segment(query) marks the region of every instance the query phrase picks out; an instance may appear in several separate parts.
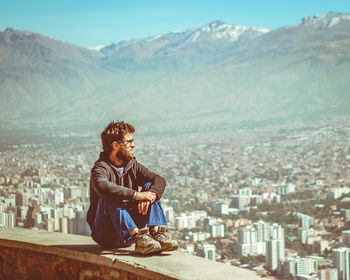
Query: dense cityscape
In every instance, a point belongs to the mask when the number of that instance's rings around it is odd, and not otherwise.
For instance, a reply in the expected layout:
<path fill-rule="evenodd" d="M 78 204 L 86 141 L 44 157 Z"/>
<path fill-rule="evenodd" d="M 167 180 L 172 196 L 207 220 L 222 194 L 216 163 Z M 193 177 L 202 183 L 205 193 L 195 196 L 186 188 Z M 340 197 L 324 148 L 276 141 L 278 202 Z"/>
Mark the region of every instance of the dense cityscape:
<path fill-rule="evenodd" d="M 350 117 L 338 117 L 327 119 L 268 126 L 166 135 L 151 136 L 135 133 L 135 157 L 148 168 L 167 179 L 167 187 L 161 202 L 169 224 L 169 235 L 178 240 L 183 252 L 252 270 L 264 277 L 283 279 L 329 279 L 350 280 Z M 86 222 L 86 213 L 89 206 L 89 185 L 90 171 L 102 148 L 97 131 L 94 137 L 64 135 L 52 137 L 52 142 L 43 144 L 33 143 L 5 146 L 0 149 L 0 227 L 19 227 L 75 234 L 90 235 L 90 230 Z"/>

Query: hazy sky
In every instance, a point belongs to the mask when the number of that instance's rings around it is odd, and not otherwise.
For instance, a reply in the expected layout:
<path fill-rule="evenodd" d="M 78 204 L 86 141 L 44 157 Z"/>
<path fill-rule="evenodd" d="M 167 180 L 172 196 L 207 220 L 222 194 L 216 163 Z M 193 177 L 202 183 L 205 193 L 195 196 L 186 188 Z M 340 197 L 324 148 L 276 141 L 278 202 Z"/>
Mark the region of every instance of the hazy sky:
<path fill-rule="evenodd" d="M 283 26 L 296 24 L 303 17 L 332 11 L 346 13 L 350 13 L 350 0 L 223 0 L 151 0 L 147 1 L 87 0 L 5 0 L 0 4 L 0 31 L 9 27 L 36 32 L 81 46 L 96 46 L 122 40 L 137 39 L 173 31 L 184 30 L 205 25 L 214 20 L 221 20 L 228 23 L 242 25 L 248 27 L 256 26 L 274 29 Z"/>

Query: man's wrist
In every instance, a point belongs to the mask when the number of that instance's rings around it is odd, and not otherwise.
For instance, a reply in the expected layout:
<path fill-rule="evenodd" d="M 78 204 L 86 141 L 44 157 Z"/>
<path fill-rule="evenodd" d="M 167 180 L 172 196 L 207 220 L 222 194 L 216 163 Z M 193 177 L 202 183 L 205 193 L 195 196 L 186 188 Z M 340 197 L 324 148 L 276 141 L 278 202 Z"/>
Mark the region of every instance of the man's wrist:
<path fill-rule="evenodd" d="M 134 200 L 137 200 L 139 193 L 138 191 L 135 191 L 133 197 Z"/>

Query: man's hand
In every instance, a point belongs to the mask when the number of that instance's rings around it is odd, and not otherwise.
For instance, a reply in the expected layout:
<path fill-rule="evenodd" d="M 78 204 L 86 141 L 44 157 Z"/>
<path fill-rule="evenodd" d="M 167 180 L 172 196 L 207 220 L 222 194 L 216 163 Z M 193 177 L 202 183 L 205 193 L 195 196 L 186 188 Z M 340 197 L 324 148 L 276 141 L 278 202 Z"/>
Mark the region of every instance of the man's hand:
<path fill-rule="evenodd" d="M 156 200 L 157 196 L 155 193 L 148 191 L 143 191 L 145 192 L 140 192 L 136 195 L 135 199 L 139 201 L 138 204 L 138 212 L 143 215 L 146 215 L 148 211 L 150 204 L 151 204 Z"/>
<path fill-rule="evenodd" d="M 138 212 L 143 215 L 146 215 L 148 211 L 150 203 L 149 201 L 139 201 L 138 204 Z"/>
<path fill-rule="evenodd" d="M 154 192 L 149 191 L 145 191 L 143 192 L 139 192 L 135 198 L 136 200 L 141 201 L 147 201 L 151 203 L 151 204 L 156 200 L 157 196 Z"/>

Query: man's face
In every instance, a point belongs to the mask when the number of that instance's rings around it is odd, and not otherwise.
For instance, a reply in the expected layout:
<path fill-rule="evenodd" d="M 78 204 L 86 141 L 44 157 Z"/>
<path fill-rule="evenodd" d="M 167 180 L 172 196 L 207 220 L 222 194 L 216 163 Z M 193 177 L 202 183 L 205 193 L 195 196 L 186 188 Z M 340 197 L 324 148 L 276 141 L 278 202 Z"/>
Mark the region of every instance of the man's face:
<path fill-rule="evenodd" d="M 117 157 L 125 162 L 127 162 L 133 158 L 134 156 L 133 151 L 135 147 L 135 145 L 133 141 L 133 138 L 131 133 L 127 133 L 124 137 L 123 141 L 120 144 L 120 148 L 116 155 Z"/>

